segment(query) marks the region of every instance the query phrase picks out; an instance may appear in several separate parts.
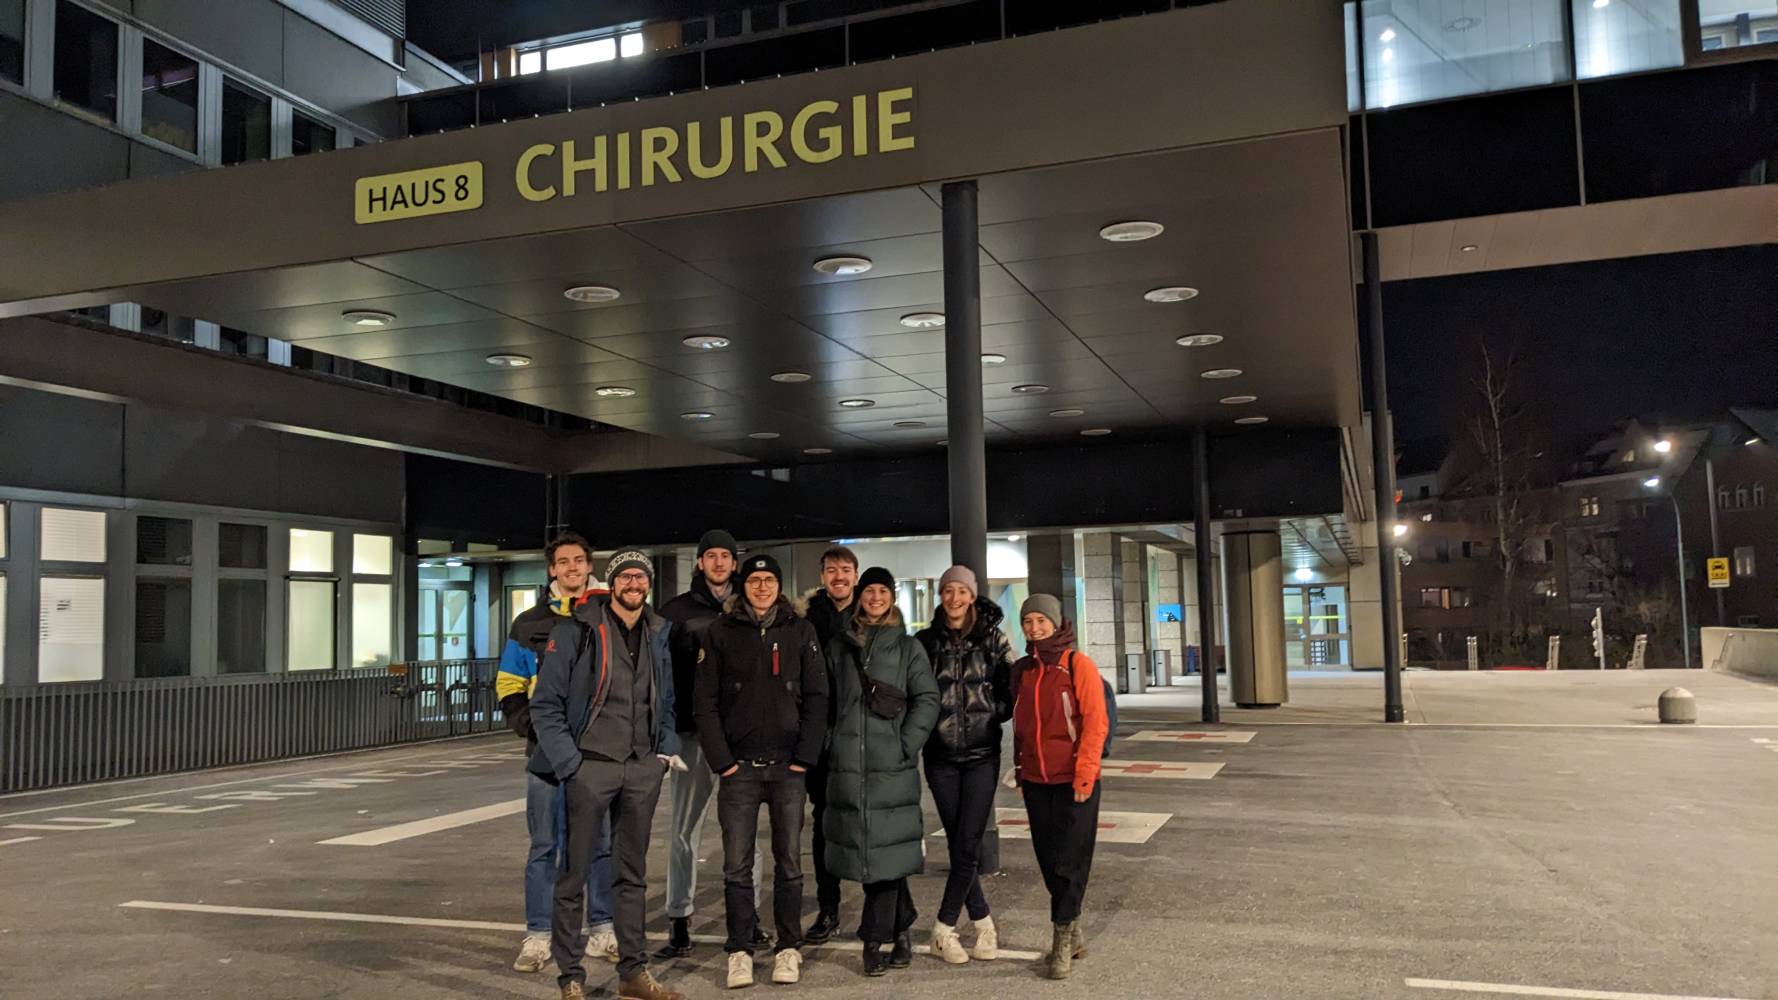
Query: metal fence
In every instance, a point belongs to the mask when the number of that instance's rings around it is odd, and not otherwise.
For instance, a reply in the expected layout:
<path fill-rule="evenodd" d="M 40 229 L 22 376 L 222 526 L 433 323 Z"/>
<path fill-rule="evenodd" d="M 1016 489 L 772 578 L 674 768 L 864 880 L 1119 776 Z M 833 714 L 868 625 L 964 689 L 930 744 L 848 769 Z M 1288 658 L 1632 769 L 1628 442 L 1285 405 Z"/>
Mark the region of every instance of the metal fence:
<path fill-rule="evenodd" d="M 0 686 L 0 793 L 266 761 L 492 731 L 504 725 L 493 687 L 497 660 L 458 660 L 399 664 L 384 668 L 242 677 L 155 679 L 115 682 Z"/>

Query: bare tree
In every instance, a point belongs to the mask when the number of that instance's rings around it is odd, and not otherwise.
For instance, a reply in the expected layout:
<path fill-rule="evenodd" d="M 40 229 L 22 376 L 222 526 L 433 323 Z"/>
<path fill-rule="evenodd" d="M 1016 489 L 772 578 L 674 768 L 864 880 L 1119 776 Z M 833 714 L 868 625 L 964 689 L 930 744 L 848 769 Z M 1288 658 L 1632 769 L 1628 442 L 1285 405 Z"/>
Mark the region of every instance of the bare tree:
<path fill-rule="evenodd" d="M 1497 571 L 1488 601 L 1493 633 L 1491 646 L 1502 655 L 1523 641 L 1527 598 L 1518 581 L 1532 519 L 1529 444 L 1518 394 L 1519 364 L 1516 351 L 1509 349 L 1502 358 L 1484 340 L 1479 342 L 1479 369 L 1472 382 L 1476 395 L 1468 429 L 1479 460 L 1477 487 L 1489 503 L 1488 515 L 1493 529 L 1493 557 Z"/>

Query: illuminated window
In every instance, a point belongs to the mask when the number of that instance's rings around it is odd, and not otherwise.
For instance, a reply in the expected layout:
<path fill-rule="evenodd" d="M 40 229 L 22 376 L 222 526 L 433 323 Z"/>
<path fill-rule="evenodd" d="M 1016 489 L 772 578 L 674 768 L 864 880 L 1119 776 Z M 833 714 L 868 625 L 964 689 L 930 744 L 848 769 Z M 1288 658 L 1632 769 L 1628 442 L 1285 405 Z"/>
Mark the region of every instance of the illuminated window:
<path fill-rule="evenodd" d="M 643 36 L 640 32 L 624 34 L 619 40 L 619 54 L 626 58 L 641 55 L 644 50 Z"/>
<path fill-rule="evenodd" d="M 1756 575 L 1755 549 L 1750 546 L 1735 547 L 1733 554 L 1734 574 L 1737 578 L 1752 577 Z"/>
<path fill-rule="evenodd" d="M 38 671 L 40 683 L 53 683 L 101 680 L 103 675 L 105 580 L 100 578 L 45 575 L 39 578 Z"/>
<path fill-rule="evenodd" d="M 522 75 L 534 74 L 542 71 L 543 54 L 539 51 L 520 53 L 518 60 L 518 73 Z"/>
<path fill-rule="evenodd" d="M 324 530 L 289 529 L 289 567 L 292 572 L 330 573 L 334 567 L 333 548 L 333 532 Z"/>
<path fill-rule="evenodd" d="M 617 41 L 612 38 L 603 38 L 585 42 L 561 46 L 547 50 L 545 56 L 547 69 L 555 70 L 609 61 L 617 58 Z"/>
<path fill-rule="evenodd" d="M 393 574 L 393 548 L 391 536 L 356 533 L 353 537 L 353 574 L 387 576 Z"/>
<path fill-rule="evenodd" d="M 292 579 L 288 587 L 288 670 L 295 671 L 331 669 L 334 665 L 336 584 L 333 580 Z"/>
<path fill-rule="evenodd" d="M 1576 0 L 1573 7 L 1575 45 L 1578 77 L 1586 79 L 1683 65 L 1684 57 L 1679 8 L 1681 0 L 1627 0 L 1599 2 L 1595 0 Z"/>
<path fill-rule="evenodd" d="M 1724 49 L 1778 42 L 1778 3 L 1773 0 L 1697 0 L 1700 40 L 1704 50 Z"/>
<path fill-rule="evenodd" d="M 1450 0 L 1364 0 L 1360 30 L 1364 33 L 1366 105 L 1374 109 L 1547 84 L 1569 79 L 1565 0 L 1517 0 L 1511 3 L 1455 3 Z"/>

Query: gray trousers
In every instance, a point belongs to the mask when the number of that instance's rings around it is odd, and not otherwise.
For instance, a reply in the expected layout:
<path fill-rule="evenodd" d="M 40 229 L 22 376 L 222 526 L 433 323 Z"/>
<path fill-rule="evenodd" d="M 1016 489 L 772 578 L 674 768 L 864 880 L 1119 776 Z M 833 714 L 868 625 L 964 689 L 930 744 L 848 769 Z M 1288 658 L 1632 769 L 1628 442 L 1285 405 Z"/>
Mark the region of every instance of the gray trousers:
<path fill-rule="evenodd" d="M 587 758 L 565 786 L 567 829 L 565 860 L 555 882 L 552 922 L 552 955 L 559 971 L 558 985 L 586 981 L 582 926 L 587 878 L 602 817 L 609 811 L 611 826 L 612 914 L 620 954 L 619 975 L 625 979 L 647 969 L 646 934 L 646 862 L 652 822 L 663 780 L 663 764 L 652 755 L 622 763 Z"/>
<path fill-rule="evenodd" d="M 671 819 L 667 889 L 667 914 L 669 918 L 689 918 L 694 912 L 697 860 L 700 853 L 704 821 L 717 784 L 717 777 L 711 770 L 695 733 L 682 734 L 682 757 L 690 769 L 685 772 L 673 772 L 670 779 Z M 753 880 L 755 906 L 759 904 L 766 880 L 763 853 L 755 846 Z"/>

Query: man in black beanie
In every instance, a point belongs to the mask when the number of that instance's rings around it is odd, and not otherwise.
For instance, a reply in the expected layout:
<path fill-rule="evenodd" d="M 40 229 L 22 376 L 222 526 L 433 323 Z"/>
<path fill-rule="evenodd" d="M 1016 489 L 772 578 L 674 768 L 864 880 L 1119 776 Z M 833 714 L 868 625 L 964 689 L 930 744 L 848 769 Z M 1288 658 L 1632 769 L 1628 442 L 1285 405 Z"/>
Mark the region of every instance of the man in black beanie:
<path fill-rule="evenodd" d="M 670 644 L 676 699 L 676 730 L 680 734 L 686 771 L 674 771 L 670 781 L 671 815 L 666 910 L 670 921 L 669 941 L 660 953 L 666 957 L 683 957 L 691 952 L 689 920 L 693 912 L 702 824 L 715 788 L 715 777 L 704 757 L 697 734 L 693 697 L 699 654 L 708 628 L 722 615 L 726 604 L 737 595 L 734 576 L 738 558 L 738 545 L 729 531 L 714 528 L 704 533 L 698 545 L 696 568 L 689 590 L 672 599 L 660 611 L 673 625 Z M 756 851 L 754 887 L 764 885 L 762 860 Z M 770 943 L 762 931 L 752 943 L 757 949 Z"/>

